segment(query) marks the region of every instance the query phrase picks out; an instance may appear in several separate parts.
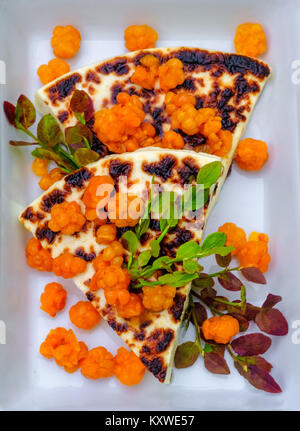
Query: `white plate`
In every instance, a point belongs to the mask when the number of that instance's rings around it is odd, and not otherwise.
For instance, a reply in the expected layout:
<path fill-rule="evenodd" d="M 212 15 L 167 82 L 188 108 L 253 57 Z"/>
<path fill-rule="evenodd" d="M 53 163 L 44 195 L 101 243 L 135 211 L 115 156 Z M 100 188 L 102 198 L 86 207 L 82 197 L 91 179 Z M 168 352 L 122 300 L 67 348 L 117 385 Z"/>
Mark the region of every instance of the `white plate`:
<path fill-rule="evenodd" d="M 6 325 L 6 345 L 0 345 L 0 409 L 96 409 L 100 410 L 205 409 L 253 409 L 299 409 L 300 364 L 300 345 L 293 343 L 291 323 L 300 319 L 299 262 L 299 155 L 298 132 L 299 117 L 298 106 L 299 86 L 292 84 L 292 61 L 300 59 L 299 38 L 300 3 L 296 1 L 243 1 L 155 0 L 149 1 L 51 0 L 0 0 L 0 59 L 6 62 L 7 85 L 0 85 L 1 106 L 3 100 L 15 101 L 21 92 L 32 99 L 35 91 L 40 85 L 36 72 L 37 67 L 53 57 L 50 47 L 51 31 L 55 25 L 73 24 L 80 29 L 83 39 L 81 51 L 70 63 L 75 68 L 124 52 L 123 31 L 129 24 L 146 22 L 156 28 L 159 34 L 159 46 L 189 45 L 218 50 L 233 50 L 233 38 L 236 26 L 245 21 L 260 22 L 266 30 L 269 48 L 264 60 L 268 61 L 274 70 L 273 78 L 267 85 L 250 121 L 246 136 L 266 140 L 269 144 L 270 158 L 266 166 L 258 173 L 246 173 L 234 168 L 223 189 L 220 199 L 209 221 L 208 231 L 213 231 L 226 221 L 232 221 L 247 229 L 269 233 L 272 262 L 267 277 L 268 287 L 249 287 L 249 300 L 260 306 L 268 292 L 282 295 L 284 299 L 279 308 L 287 315 L 291 332 L 284 338 L 273 337 L 273 345 L 266 356 L 274 365 L 273 375 L 284 391 L 279 395 L 272 395 L 257 391 L 233 370 L 231 376 L 215 376 L 208 373 L 200 361 L 189 369 L 175 371 L 173 383 L 169 386 L 162 385 L 148 374 L 140 385 L 130 388 L 124 387 L 113 378 L 95 382 L 84 379 L 79 372 L 70 376 L 52 362 L 41 357 L 38 353 L 40 342 L 52 327 L 69 325 L 91 348 L 102 344 L 114 353 L 122 342 L 103 321 L 97 329 L 87 333 L 72 327 L 66 311 L 52 319 L 39 310 L 39 297 L 44 285 L 53 278 L 28 269 L 24 257 L 24 248 L 28 235 L 16 219 L 20 210 L 39 194 L 37 182 L 31 171 L 31 160 L 23 149 L 8 148 L 8 140 L 19 136 L 5 121 L 1 107 L 1 263 L 0 318 Z M 71 284 L 64 282 L 68 290 L 67 309 L 82 297 Z"/>

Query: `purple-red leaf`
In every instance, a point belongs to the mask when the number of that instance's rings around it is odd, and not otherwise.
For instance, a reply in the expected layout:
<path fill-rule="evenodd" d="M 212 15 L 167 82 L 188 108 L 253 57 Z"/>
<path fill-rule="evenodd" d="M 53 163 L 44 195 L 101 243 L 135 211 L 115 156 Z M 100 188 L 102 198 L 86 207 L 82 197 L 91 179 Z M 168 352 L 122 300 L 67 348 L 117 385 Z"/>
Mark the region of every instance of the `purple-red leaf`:
<path fill-rule="evenodd" d="M 218 277 L 218 280 L 222 287 L 230 291 L 237 291 L 241 290 L 242 284 L 242 283 L 235 275 L 230 272 L 227 272 Z"/>
<path fill-rule="evenodd" d="M 269 294 L 268 295 L 265 301 L 262 306 L 262 308 L 271 308 L 273 307 L 282 300 L 282 297 L 277 295 Z"/>
<path fill-rule="evenodd" d="M 242 274 L 248 281 L 253 282 L 259 284 L 266 284 L 266 280 L 263 274 L 258 268 L 254 267 L 245 267 L 247 268 L 242 268 L 241 271 Z"/>
<path fill-rule="evenodd" d="M 16 127 L 15 119 L 16 117 L 16 108 L 14 105 L 7 101 L 4 101 L 3 106 L 4 112 L 9 123 L 15 127 Z"/>
<path fill-rule="evenodd" d="M 271 308 L 263 309 L 257 314 L 255 318 L 255 322 L 260 329 L 264 332 L 271 335 L 282 336 L 288 334 L 288 324 L 285 318 L 281 312 L 277 309 Z"/>
<path fill-rule="evenodd" d="M 205 353 L 204 356 L 204 362 L 205 368 L 209 371 L 214 374 L 230 374 L 230 371 L 227 363 L 223 356 L 217 353 L 212 351 L 213 352 Z"/>
<path fill-rule="evenodd" d="M 198 302 L 195 302 L 194 305 L 194 311 L 196 319 L 197 322 L 199 326 L 202 326 L 203 322 L 207 319 L 207 312 L 204 306 Z M 192 321 L 193 323 L 193 320 Z"/>
<path fill-rule="evenodd" d="M 19 96 L 16 107 L 16 123 L 17 129 L 19 123 L 26 129 L 27 129 L 33 125 L 36 119 L 36 111 L 34 106 L 30 100 L 24 95 L 23 94 Z"/>
<path fill-rule="evenodd" d="M 273 367 L 272 364 L 267 361 L 261 356 L 249 356 L 244 358 L 248 366 L 249 365 L 255 365 L 259 367 L 260 368 L 264 369 L 268 372 L 270 372 Z"/>
<path fill-rule="evenodd" d="M 72 96 L 70 103 L 70 107 L 72 111 L 76 114 L 84 114 L 84 118 L 85 122 L 87 122 L 92 118 L 94 111 L 93 103 L 92 100 L 88 94 L 83 90 L 75 90 Z"/>
<path fill-rule="evenodd" d="M 228 267 L 230 263 L 232 258 L 231 253 L 227 254 L 228 255 L 223 256 L 216 254 L 215 257 L 217 263 L 220 267 L 224 267 L 224 268 Z"/>
<path fill-rule="evenodd" d="M 240 332 L 244 332 L 248 329 L 249 325 L 249 321 L 243 315 L 239 313 L 228 313 L 228 315 L 232 315 L 231 316 L 238 320 L 240 328 Z"/>
<path fill-rule="evenodd" d="M 259 333 L 254 333 L 252 334 L 248 334 L 235 339 L 230 343 L 233 349 L 238 355 L 243 356 L 252 356 L 262 354 L 266 352 L 270 347 L 272 342 L 271 338 L 263 334 Z"/>
<path fill-rule="evenodd" d="M 194 364 L 194 363 L 197 359 L 199 355 L 199 349 L 196 343 L 194 342 L 189 341 L 182 344 L 177 347 L 174 360 L 175 366 L 177 368 L 185 368 L 189 367 Z"/>
<path fill-rule="evenodd" d="M 273 378 L 266 370 L 255 365 L 251 365 L 247 366 L 247 372 L 239 362 L 235 361 L 234 364 L 239 373 L 245 378 L 256 388 L 270 393 L 278 393 L 282 392 L 280 387 Z"/>
<path fill-rule="evenodd" d="M 216 300 L 220 299 L 228 302 L 229 301 L 227 297 L 218 295 L 218 296 L 215 297 L 214 302 L 214 307 L 219 311 L 223 311 L 227 310 L 228 306 L 228 305 L 218 301 Z"/>

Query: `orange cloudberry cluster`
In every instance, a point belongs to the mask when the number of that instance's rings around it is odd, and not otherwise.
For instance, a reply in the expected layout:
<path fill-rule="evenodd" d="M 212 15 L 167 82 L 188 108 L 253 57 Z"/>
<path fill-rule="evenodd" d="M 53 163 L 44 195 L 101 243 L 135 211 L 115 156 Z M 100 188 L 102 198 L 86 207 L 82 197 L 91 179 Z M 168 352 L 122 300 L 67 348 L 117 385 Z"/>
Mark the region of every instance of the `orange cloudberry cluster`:
<path fill-rule="evenodd" d="M 159 63 L 159 59 L 153 55 L 148 54 L 140 59 L 140 64 L 136 67 L 135 71 L 131 77 L 131 82 L 135 84 L 139 85 L 146 89 L 150 90 L 154 88 L 156 80 L 158 76 Z"/>
<path fill-rule="evenodd" d="M 259 23 L 243 23 L 237 27 L 234 39 L 234 42 L 236 53 L 248 56 L 257 57 L 262 54 L 264 54 L 267 48 L 266 36 L 262 27 Z"/>
<path fill-rule="evenodd" d="M 229 222 L 224 224 L 218 228 L 218 232 L 220 232 L 225 233 L 227 238 L 226 241 L 226 246 L 235 248 L 231 253 L 232 257 L 233 256 L 237 255 L 241 248 L 246 244 L 246 240 L 247 240 L 245 231 L 241 228 L 232 223 L 229 223 Z"/>
<path fill-rule="evenodd" d="M 147 25 L 131 25 L 125 29 L 124 35 L 125 43 L 126 48 L 130 51 L 133 51 L 141 49 L 153 48 L 158 38 L 158 34 L 154 29 Z"/>
<path fill-rule="evenodd" d="M 101 226 L 97 229 L 96 236 L 96 241 L 100 244 L 109 244 L 116 240 L 117 232 L 116 226 L 113 224 L 106 224 Z"/>
<path fill-rule="evenodd" d="M 158 312 L 171 307 L 173 303 L 173 300 L 176 294 L 176 288 L 168 285 L 159 285 L 155 286 L 143 286 L 143 304 L 146 309 L 156 312 Z"/>
<path fill-rule="evenodd" d="M 236 249 L 230 253 L 237 257 L 242 267 L 255 267 L 259 268 L 261 272 L 265 273 L 268 269 L 269 264 L 271 259 L 268 250 L 268 243 L 269 239 L 267 235 L 263 233 L 253 232 L 250 234 L 247 240 L 245 231 L 233 223 L 226 223 L 219 227 L 217 231 L 225 233 L 227 237 L 226 246 L 232 246 Z"/>
<path fill-rule="evenodd" d="M 49 161 L 45 159 L 38 158 L 34 158 L 33 162 L 32 163 L 32 170 L 36 176 L 40 176 L 41 177 L 48 174 L 48 165 Z"/>
<path fill-rule="evenodd" d="M 81 373 L 87 378 L 93 379 L 106 378 L 111 377 L 114 373 L 114 359 L 112 354 L 103 347 L 97 347 L 88 351 L 88 352 L 81 364 Z"/>
<path fill-rule="evenodd" d="M 112 178 L 106 174 L 102 176 L 95 176 L 91 178 L 86 189 L 84 194 L 82 200 L 85 206 L 85 215 L 88 220 L 93 221 L 97 220 L 101 224 L 105 224 L 106 222 L 107 215 L 104 208 L 108 201 L 111 195 L 114 191 L 114 182 Z"/>
<path fill-rule="evenodd" d="M 40 300 L 41 304 L 40 308 L 47 313 L 52 317 L 55 317 L 57 312 L 62 310 L 65 306 L 67 293 L 65 289 L 63 288 L 61 284 L 54 282 L 46 284 L 44 291 L 41 295 Z"/>
<path fill-rule="evenodd" d="M 230 342 L 233 336 L 239 333 L 239 324 L 238 320 L 231 316 L 227 315 L 223 315 L 221 316 L 215 316 L 205 320 L 202 325 L 201 329 L 205 339 L 209 340 L 213 340 L 217 343 L 226 344 Z"/>
<path fill-rule="evenodd" d="M 48 359 L 54 358 L 57 364 L 58 365 L 64 367 L 65 371 L 72 373 L 76 371 L 80 366 L 86 355 L 87 355 L 88 349 L 85 343 L 78 341 L 73 331 L 60 327 L 50 330 L 50 331 L 45 340 L 40 347 L 40 353 Z"/>
<path fill-rule="evenodd" d="M 184 146 L 184 141 L 181 135 L 178 133 L 172 130 L 168 130 L 164 135 L 161 142 L 161 146 L 164 148 L 175 149 L 182 149 Z"/>
<path fill-rule="evenodd" d="M 75 304 L 70 308 L 69 312 L 69 316 L 72 323 L 76 326 L 81 329 L 89 330 L 96 326 L 100 322 L 101 318 L 100 314 L 90 302 L 86 301 L 80 301 Z"/>
<path fill-rule="evenodd" d="M 118 192 L 109 200 L 107 207 L 107 211 L 110 221 L 120 228 L 130 226 L 132 227 L 136 225 L 143 214 L 144 210 L 144 201 L 136 195 Z"/>
<path fill-rule="evenodd" d="M 141 146 L 150 145 L 155 135 L 155 128 L 148 122 L 143 123 L 145 116 L 143 109 L 143 105 L 140 99 L 135 95 L 130 96 L 129 94 L 122 92 L 117 95 L 117 104 L 109 109 L 103 109 L 95 113 L 94 130 L 100 140 L 114 153 L 122 153 L 128 151 L 133 151 Z"/>
<path fill-rule="evenodd" d="M 53 260 L 48 250 L 44 249 L 39 241 L 35 238 L 30 238 L 26 246 L 26 250 L 25 251 L 27 262 L 29 266 L 40 271 L 52 271 Z"/>
<path fill-rule="evenodd" d="M 114 358 L 114 371 L 115 375 L 120 382 L 125 385 L 129 386 L 138 384 L 142 379 L 145 373 L 146 368 L 138 357 L 134 353 L 129 351 L 123 347 L 119 347 L 117 354 Z"/>
<path fill-rule="evenodd" d="M 108 246 L 93 260 L 93 264 L 95 271 L 100 271 L 106 267 L 110 265 L 119 266 L 121 267 L 123 263 L 123 256 L 126 252 L 122 245 L 118 240 L 114 241 Z"/>
<path fill-rule="evenodd" d="M 53 260 L 52 268 L 53 272 L 56 276 L 61 276 L 66 279 L 74 277 L 76 275 L 85 271 L 87 265 L 85 261 L 79 257 L 77 257 L 72 254 L 68 252 L 64 252 Z"/>
<path fill-rule="evenodd" d="M 65 26 L 55 26 L 51 40 L 51 47 L 52 45 L 54 55 L 57 57 L 68 59 L 72 57 L 79 51 L 80 47 L 81 39 L 81 35 L 79 31 L 71 25 Z"/>
<path fill-rule="evenodd" d="M 159 65 L 158 74 L 160 82 L 160 87 L 164 92 L 168 92 L 169 90 L 174 88 L 178 85 L 184 84 L 185 77 L 183 69 L 183 64 L 178 58 L 173 58 L 169 60 L 164 64 L 160 66 Z"/>
<path fill-rule="evenodd" d="M 117 311 L 119 316 L 123 318 L 128 319 L 142 315 L 144 311 L 144 307 L 141 299 L 138 295 L 134 293 L 130 293 L 129 295 L 129 299 L 126 303 L 122 303 L 119 300 L 116 304 Z"/>
<path fill-rule="evenodd" d="M 64 60 L 59 58 L 56 58 L 49 61 L 48 64 L 43 64 L 38 68 L 37 73 L 38 76 L 40 80 L 44 85 L 48 83 L 69 72 L 70 71 L 70 67 L 68 63 Z"/>
<path fill-rule="evenodd" d="M 55 204 L 51 209 L 51 218 L 48 225 L 51 230 L 55 232 L 60 232 L 65 235 L 71 235 L 81 230 L 85 223 L 86 219 L 82 213 L 80 205 L 75 201 L 70 202 L 64 202 L 59 204 Z"/>
<path fill-rule="evenodd" d="M 172 129 L 179 129 L 189 135 L 194 135 L 199 133 L 205 137 L 206 137 L 210 153 L 221 157 L 226 155 L 230 151 L 232 144 L 232 134 L 228 131 L 222 129 L 221 117 L 216 115 L 214 110 L 211 108 L 202 108 L 197 110 L 195 107 L 196 101 L 195 97 L 185 92 L 176 94 L 172 92 L 168 92 L 165 98 L 166 111 L 171 117 L 171 125 Z"/>
<path fill-rule="evenodd" d="M 40 181 L 39 180 L 39 185 L 42 190 L 46 190 L 50 187 L 56 182 L 60 180 L 64 177 L 65 174 L 59 168 L 55 168 L 46 173 L 44 173 Z"/>
<path fill-rule="evenodd" d="M 245 170 L 254 171 L 260 170 L 268 159 L 268 148 L 266 142 L 260 140 L 256 140 L 251 138 L 246 138 L 239 143 L 236 152 L 235 159 L 237 163 L 240 168 Z"/>

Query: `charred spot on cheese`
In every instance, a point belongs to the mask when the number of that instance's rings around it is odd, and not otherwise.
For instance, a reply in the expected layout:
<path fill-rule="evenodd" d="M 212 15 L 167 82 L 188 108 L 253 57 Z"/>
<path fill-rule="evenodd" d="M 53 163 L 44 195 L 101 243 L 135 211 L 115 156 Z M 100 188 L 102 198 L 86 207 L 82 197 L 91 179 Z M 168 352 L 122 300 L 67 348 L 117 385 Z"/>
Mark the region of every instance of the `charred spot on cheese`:
<path fill-rule="evenodd" d="M 177 162 L 175 157 L 168 155 L 169 156 L 165 156 L 161 157 L 160 161 L 151 163 L 144 162 L 142 167 L 144 171 L 150 175 L 154 175 L 158 177 L 160 177 L 163 182 L 165 181 L 172 176 L 172 171 L 174 167 L 175 167 Z"/>
<path fill-rule="evenodd" d="M 146 232 L 142 234 L 140 238 L 140 242 L 142 246 L 145 246 L 152 237 L 152 234 L 150 232 Z"/>
<path fill-rule="evenodd" d="M 48 89 L 49 95 L 49 99 L 54 103 L 54 105 L 57 100 L 61 101 L 71 94 L 75 87 L 77 83 L 81 82 L 82 79 L 80 74 L 79 73 L 75 73 L 59 81 L 54 85 Z"/>
<path fill-rule="evenodd" d="M 199 171 L 199 167 L 197 166 L 196 165 L 193 159 L 189 157 L 186 158 L 182 160 L 183 166 L 177 167 L 177 171 L 179 175 L 181 184 L 187 184 L 190 182 L 190 178 L 196 179 L 197 175 Z"/>
<path fill-rule="evenodd" d="M 86 296 L 89 301 L 93 301 L 94 299 L 94 294 L 92 292 L 88 292 L 87 291 Z"/>
<path fill-rule="evenodd" d="M 164 238 L 161 244 L 161 248 L 164 254 L 168 255 L 172 257 L 175 257 L 177 249 L 179 248 L 179 246 L 193 239 L 194 234 L 189 230 L 181 228 L 177 225 L 175 229 L 174 228 L 175 238 L 172 240 L 166 240 L 166 238 Z"/>
<path fill-rule="evenodd" d="M 79 170 L 65 177 L 65 182 L 70 185 L 70 186 L 75 187 L 78 189 L 82 189 L 84 185 L 84 182 L 88 180 L 92 177 L 92 175 L 91 171 L 87 168 L 84 167 Z"/>
<path fill-rule="evenodd" d="M 121 58 L 111 61 L 109 61 L 99 66 L 97 70 L 101 73 L 105 75 L 107 75 L 111 73 L 115 73 L 116 75 L 121 76 L 126 74 L 129 72 L 129 68 L 127 64 L 127 59 L 125 58 Z"/>
<path fill-rule="evenodd" d="M 21 218 L 25 219 L 23 220 L 28 220 L 33 223 L 35 223 L 39 221 L 44 219 L 45 215 L 40 212 L 34 212 L 33 208 L 30 206 L 22 213 Z"/>
<path fill-rule="evenodd" d="M 149 370 L 158 380 L 162 382 L 165 380 L 167 368 L 164 364 L 162 359 L 161 357 L 157 357 L 153 359 L 149 359 L 145 356 L 141 355 L 141 360 L 143 363 Z"/>
<path fill-rule="evenodd" d="M 108 319 L 108 323 L 112 329 L 116 331 L 118 333 L 126 332 L 128 329 L 128 325 L 127 323 L 123 323 L 117 322 L 118 321 L 114 318 L 112 317 Z"/>
<path fill-rule="evenodd" d="M 116 104 L 117 102 L 117 97 L 119 93 L 123 91 L 123 88 L 121 84 L 119 83 L 115 83 L 111 88 L 111 100 L 113 104 Z"/>
<path fill-rule="evenodd" d="M 64 110 L 60 112 L 59 111 L 58 118 L 61 123 L 63 123 L 67 120 L 69 115 L 68 111 Z"/>
<path fill-rule="evenodd" d="M 219 52 L 209 52 L 204 50 L 184 48 L 175 53 L 175 57 L 182 61 L 186 71 L 192 71 L 196 70 L 200 67 L 205 70 L 209 70 L 216 65 L 223 66 L 227 72 L 233 75 L 237 73 L 245 73 L 250 72 L 259 78 L 262 79 L 266 77 L 270 74 L 270 70 L 268 66 L 255 59 L 237 54 L 227 54 Z"/>
<path fill-rule="evenodd" d="M 87 71 L 87 72 L 85 77 L 86 81 L 91 82 L 95 82 L 93 83 L 100 84 L 101 82 L 101 81 L 99 77 L 95 71 L 91 70 Z"/>
<path fill-rule="evenodd" d="M 197 90 L 196 89 L 195 82 L 194 78 L 187 78 L 183 83 L 183 84 L 177 86 L 176 88 L 178 89 L 182 88 L 186 90 L 193 91 Z"/>
<path fill-rule="evenodd" d="M 65 192 L 58 189 L 54 189 L 48 194 L 42 197 L 41 205 L 41 209 L 46 212 L 50 212 L 52 207 L 56 204 L 59 204 L 64 202 L 66 193 Z"/>
<path fill-rule="evenodd" d="M 160 220 L 158 219 L 152 219 L 151 217 L 150 221 L 149 228 L 154 231 L 159 232 L 160 232 L 161 228 L 160 230 Z"/>
<path fill-rule="evenodd" d="M 174 296 L 174 301 L 172 306 L 168 311 L 172 316 L 173 320 L 176 322 L 180 321 L 184 307 L 185 299 L 186 301 L 186 296 L 180 293 L 176 293 L 175 298 Z"/>
<path fill-rule="evenodd" d="M 221 93 L 220 99 L 219 100 L 217 104 L 217 108 L 222 112 L 222 110 L 234 94 L 234 93 L 231 88 L 225 88 Z"/>
<path fill-rule="evenodd" d="M 163 130 L 162 125 L 166 120 L 166 116 L 163 108 L 154 108 L 154 109 L 151 113 L 153 120 L 153 125 L 155 128 L 158 135 L 158 136 L 162 136 L 163 134 Z"/>
<path fill-rule="evenodd" d="M 134 333 L 134 337 L 136 340 L 143 341 L 145 338 L 145 331 L 143 330 L 139 331 L 135 331 Z"/>
<path fill-rule="evenodd" d="M 53 232 L 48 226 L 48 221 L 42 226 L 38 227 L 35 234 L 38 240 L 43 241 L 41 240 L 45 240 L 50 244 L 52 244 L 53 243 L 58 232 Z"/>
<path fill-rule="evenodd" d="M 250 84 L 243 76 L 239 75 L 238 75 L 235 80 L 234 87 L 236 94 L 236 102 L 238 103 L 249 93 L 257 93 L 259 90 L 257 83 L 253 81 Z"/>
<path fill-rule="evenodd" d="M 78 247 L 75 252 L 75 256 L 79 257 L 86 261 L 87 262 L 91 262 L 96 256 L 95 252 L 86 253 L 82 247 Z"/>
<path fill-rule="evenodd" d="M 174 337 L 174 331 L 171 329 L 157 329 L 153 331 L 152 331 L 150 335 L 146 338 L 146 341 L 144 345 L 148 350 L 149 354 L 155 354 L 164 352 L 169 346 Z"/>
<path fill-rule="evenodd" d="M 180 129 L 174 129 L 175 132 L 180 134 L 183 138 L 185 143 L 187 146 L 192 148 L 195 149 L 198 147 L 206 144 L 206 138 L 200 134 L 194 135 L 190 135 L 186 134 Z"/>
<path fill-rule="evenodd" d="M 114 159 L 116 160 L 112 160 L 109 164 L 109 173 L 110 175 L 113 179 L 116 185 L 117 184 L 120 176 L 124 176 L 129 177 L 130 174 L 132 170 L 132 163 L 130 162 L 125 162 L 120 159 Z"/>

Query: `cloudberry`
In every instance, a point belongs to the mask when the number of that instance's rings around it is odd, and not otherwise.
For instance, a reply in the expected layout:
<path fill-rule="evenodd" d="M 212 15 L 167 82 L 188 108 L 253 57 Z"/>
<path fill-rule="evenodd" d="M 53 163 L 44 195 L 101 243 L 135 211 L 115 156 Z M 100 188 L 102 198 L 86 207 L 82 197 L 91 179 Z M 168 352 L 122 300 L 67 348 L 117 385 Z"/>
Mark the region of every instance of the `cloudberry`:
<path fill-rule="evenodd" d="M 130 277 L 128 271 L 124 267 L 124 269 L 119 266 L 115 265 L 111 265 L 102 268 L 95 273 L 91 281 L 90 288 L 92 291 L 96 291 L 99 289 L 105 289 L 109 290 L 116 289 L 128 289 L 130 282 Z"/>
<path fill-rule="evenodd" d="M 53 35 L 51 39 L 51 45 L 53 49 L 53 52 L 56 57 L 64 58 L 68 59 L 72 57 L 79 51 L 80 47 L 81 39 L 81 35 L 79 31 L 71 25 L 65 26 L 56 26 L 53 31 Z"/>
<path fill-rule="evenodd" d="M 117 192 L 109 201 L 107 207 L 108 216 L 111 222 L 115 224 L 119 228 L 123 227 L 132 226 L 136 225 L 143 214 L 144 210 L 144 203 L 142 199 L 135 195 L 131 195 L 123 193 Z"/>
<path fill-rule="evenodd" d="M 44 64 L 38 67 L 37 74 L 41 82 L 45 85 L 50 82 L 67 73 L 70 71 L 70 67 L 68 63 L 64 60 L 62 59 L 56 58 L 49 61 L 48 64 Z"/>
<path fill-rule="evenodd" d="M 268 243 L 264 240 L 262 241 L 249 241 L 242 247 L 238 253 L 237 257 L 239 260 L 242 267 L 255 267 L 259 268 L 261 272 L 265 273 L 268 269 L 271 258 L 268 252 Z"/>
<path fill-rule="evenodd" d="M 32 163 L 32 170 L 36 176 L 40 176 L 41 177 L 48 174 L 48 165 L 49 161 L 45 159 L 38 158 L 34 158 L 33 162 Z"/>
<path fill-rule="evenodd" d="M 51 187 L 54 183 L 60 180 L 64 177 L 65 174 L 58 168 L 54 168 L 47 174 L 43 175 L 40 181 L 39 180 L 39 185 L 42 190 L 46 190 Z"/>
<path fill-rule="evenodd" d="M 246 138 L 239 143 L 236 152 L 235 160 L 240 168 L 245 170 L 254 171 L 260 170 L 267 160 L 268 158 L 268 149 L 267 144 L 263 141 L 250 138 Z"/>
<path fill-rule="evenodd" d="M 234 42 L 236 53 L 248 56 L 257 57 L 262 54 L 264 54 L 267 48 L 266 36 L 262 27 L 259 23 L 243 23 L 237 27 L 234 39 Z"/>
<path fill-rule="evenodd" d="M 96 233 L 96 241 L 100 244 L 109 244 L 115 240 L 116 239 L 117 231 L 116 226 L 113 224 L 106 224 L 99 227 Z"/>
<path fill-rule="evenodd" d="M 85 378 L 96 379 L 108 377 L 112 376 L 114 373 L 114 360 L 113 355 L 109 352 L 103 347 L 97 347 L 88 351 L 85 357 L 81 363 L 81 372 Z"/>
<path fill-rule="evenodd" d="M 35 238 L 30 238 L 27 244 L 26 249 L 26 257 L 28 265 L 37 270 L 42 271 L 52 271 L 53 260 L 51 256 L 49 251 L 43 248 L 40 242 Z"/>
<path fill-rule="evenodd" d="M 55 317 L 57 312 L 62 310 L 65 306 L 67 293 L 65 289 L 63 288 L 61 284 L 54 282 L 46 284 L 44 291 L 41 295 L 40 299 L 41 303 L 41 309 L 47 313 L 52 317 Z"/>
<path fill-rule="evenodd" d="M 173 58 L 169 60 L 164 64 L 159 66 L 158 73 L 160 81 L 160 86 L 163 91 L 167 92 L 171 89 L 177 87 L 175 86 L 180 85 L 184 82 L 185 78 L 183 68 L 183 64 L 178 58 Z"/>
<path fill-rule="evenodd" d="M 119 316 L 126 319 L 139 316 L 144 313 L 144 308 L 142 302 L 138 294 L 130 293 L 130 297 L 129 301 L 125 304 L 124 305 L 119 302 L 116 303 L 117 311 Z"/>
<path fill-rule="evenodd" d="M 202 331 L 205 339 L 209 340 L 213 340 L 217 343 L 226 344 L 230 342 L 233 336 L 239 333 L 239 324 L 238 320 L 231 316 L 227 315 L 220 316 L 215 316 L 208 319 L 203 322 L 202 327 Z"/>
<path fill-rule="evenodd" d="M 176 149 L 182 149 L 184 146 L 184 141 L 181 135 L 172 130 L 168 130 L 164 135 L 162 139 L 162 146 L 163 148 Z"/>
<path fill-rule="evenodd" d="M 146 368 L 138 357 L 134 353 L 129 351 L 123 347 L 119 347 L 117 354 L 114 358 L 115 369 L 114 371 L 115 375 L 120 382 L 125 385 L 129 386 L 137 384 L 141 381 L 145 373 Z"/>
<path fill-rule="evenodd" d="M 226 246 L 235 248 L 231 253 L 232 256 L 235 256 L 239 251 L 246 243 L 246 235 L 245 231 L 241 228 L 236 226 L 236 224 L 232 223 L 226 223 L 224 224 L 218 228 L 218 232 L 221 232 L 226 234 Z"/>
<path fill-rule="evenodd" d="M 51 219 L 48 225 L 51 230 L 55 232 L 60 232 L 65 235 L 71 235 L 81 230 L 85 223 L 86 219 L 82 213 L 79 204 L 75 201 L 70 202 L 64 202 L 59 204 L 55 204 L 51 209 Z"/>
<path fill-rule="evenodd" d="M 176 288 L 168 285 L 159 285 L 155 286 L 143 286 L 143 304 L 146 309 L 156 312 L 158 312 L 171 307 L 173 303 L 173 300 L 176 294 Z"/>
<path fill-rule="evenodd" d="M 53 271 L 56 276 L 61 276 L 66 279 L 71 278 L 85 271 L 87 265 L 85 261 L 79 257 L 77 257 L 72 254 L 68 252 L 64 252 L 53 260 L 53 268 L 52 266 Z"/>
<path fill-rule="evenodd" d="M 142 49 L 153 48 L 158 38 L 158 34 L 154 29 L 147 25 L 131 25 L 125 29 L 124 35 L 125 43 L 126 48 L 130 51 L 133 51 Z"/>
<path fill-rule="evenodd" d="M 72 323 L 79 328 L 88 330 L 93 328 L 100 322 L 101 318 L 100 314 L 96 309 L 90 302 L 86 301 L 80 301 L 75 304 L 70 308 L 69 312 L 69 316 Z"/>
<path fill-rule="evenodd" d="M 103 223 L 107 222 L 106 221 L 106 215 L 103 211 L 103 209 L 114 190 L 114 183 L 113 179 L 109 176 L 104 175 L 102 176 L 93 176 L 90 180 L 88 184 L 84 194 L 82 200 L 86 208 L 85 215 L 88 220 L 95 220 L 100 217 L 100 222 L 103 216 Z"/>

